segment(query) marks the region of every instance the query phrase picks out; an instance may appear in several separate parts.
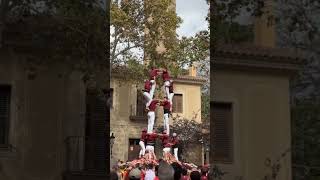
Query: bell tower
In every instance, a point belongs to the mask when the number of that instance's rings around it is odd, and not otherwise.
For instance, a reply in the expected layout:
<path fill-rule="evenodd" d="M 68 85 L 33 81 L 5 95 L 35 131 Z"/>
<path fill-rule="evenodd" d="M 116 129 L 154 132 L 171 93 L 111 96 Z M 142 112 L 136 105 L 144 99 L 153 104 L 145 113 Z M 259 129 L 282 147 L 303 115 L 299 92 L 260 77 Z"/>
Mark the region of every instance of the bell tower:
<path fill-rule="evenodd" d="M 256 46 L 269 47 L 275 47 L 276 45 L 276 34 L 275 30 L 274 11 L 274 4 L 273 0 L 265 0 L 263 10 L 262 8 L 263 13 L 260 17 L 256 17 L 254 21 L 254 42 Z"/>

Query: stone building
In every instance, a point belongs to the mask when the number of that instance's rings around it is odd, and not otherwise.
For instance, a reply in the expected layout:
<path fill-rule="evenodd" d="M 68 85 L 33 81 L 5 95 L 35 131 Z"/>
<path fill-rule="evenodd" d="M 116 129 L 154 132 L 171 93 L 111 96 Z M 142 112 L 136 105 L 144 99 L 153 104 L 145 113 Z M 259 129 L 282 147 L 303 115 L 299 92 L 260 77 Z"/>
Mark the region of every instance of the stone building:
<path fill-rule="evenodd" d="M 137 157 L 140 149 L 139 142 L 142 128 L 147 128 L 147 118 L 145 110 L 145 105 L 144 98 L 141 91 L 143 83 L 139 84 L 124 82 L 119 76 L 115 75 L 111 77 L 111 87 L 113 90 L 113 107 L 111 110 L 111 117 L 110 128 L 115 137 L 115 141 L 112 150 L 111 164 L 112 164 L 119 160 L 124 160 L 122 161 L 131 160 Z M 174 79 L 174 89 L 175 95 L 173 99 L 173 117 L 178 115 L 187 119 L 193 119 L 200 123 L 201 123 L 201 87 L 205 81 L 203 78 L 196 76 L 195 72 L 190 71 L 189 76 L 181 76 Z M 194 151 L 189 151 L 195 153 L 195 155 L 191 157 L 186 157 L 187 159 L 196 163 L 201 164 L 203 160 L 202 147 L 198 147 L 194 146 Z M 163 124 L 163 107 L 157 107 L 155 127 Z M 157 155 L 161 154 L 160 142 L 157 144 Z M 172 124 L 172 119 L 169 123 Z"/>
<path fill-rule="evenodd" d="M 83 74 L 77 71 L 67 72 L 67 65 L 59 62 L 37 67 L 36 69 L 31 69 L 28 61 L 44 54 L 48 55 L 46 46 L 32 46 L 29 40 L 22 37 L 30 37 L 27 30 L 30 22 L 34 22 L 39 19 L 27 18 L 16 24 L 6 24 L 12 30 L 4 32 L 4 37 L 0 51 L 0 180 L 30 180 L 39 179 L 46 180 L 50 179 L 57 180 L 108 179 L 107 175 L 109 146 L 107 127 L 109 119 L 109 111 L 106 104 L 93 88 L 87 88 L 82 78 Z M 107 90 L 109 82 L 108 77 L 104 76 L 98 83 Z"/>

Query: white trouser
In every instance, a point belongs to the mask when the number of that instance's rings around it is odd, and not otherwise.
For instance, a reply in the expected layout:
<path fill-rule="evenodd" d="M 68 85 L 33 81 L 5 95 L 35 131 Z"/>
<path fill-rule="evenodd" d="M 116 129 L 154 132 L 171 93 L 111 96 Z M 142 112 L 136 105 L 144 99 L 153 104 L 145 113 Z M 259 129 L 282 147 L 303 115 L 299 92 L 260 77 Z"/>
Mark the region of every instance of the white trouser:
<path fill-rule="evenodd" d="M 146 155 L 145 154 L 145 149 L 146 151 L 145 146 L 145 145 L 143 141 L 140 141 L 139 144 L 141 148 L 139 155 L 139 157 Z"/>
<path fill-rule="evenodd" d="M 165 92 L 167 97 L 169 97 L 170 93 L 169 92 L 170 81 L 165 81 L 164 86 L 165 84 Z"/>
<path fill-rule="evenodd" d="M 170 93 L 168 97 L 168 99 L 170 103 L 171 107 L 170 105 L 171 108 L 170 111 L 172 111 L 173 103 L 173 99 L 174 93 Z"/>
<path fill-rule="evenodd" d="M 155 80 L 151 80 L 152 85 L 151 88 L 150 92 L 151 98 L 152 100 L 154 95 L 156 85 Z"/>
<path fill-rule="evenodd" d="M 152 101 L 152 99 L 150 93 L 146 92 L 143 92 L 143 94 L 146 100 L 146 108 L 149 106 Z"/>
<path fill-rule="evenodd" d="M 146 147 L 146 151 L 153 152 L 154 152 L 154 146 L 148 145 Z"/>
<path fill-rule="evenodd" d="M 152 101 L 154 94 L 156 85 L 154 80 L 151 80 L 152 84 L 150 92 L 144 92 L 143 94 L 146 99 L 147 103 L 146 104 L 146 108 L 149 106 Z"/>
<path fill-rule="evenodd" d="M 170 147 L 167 147 L 163 148 L 163 153 L 165 154 L 166 153 L 170 153 L 171 149 Z"/>
<path fill-rule="evenodd" d="M 170 131 L 169 122 L 169 115 L 170 114 L 166 113 L 164 115 L 164 129 L 165 131 L 166 129 L 168 136 Z"/>
<path fill-rule="evenodd" d="M 177 161 L 178 159 L 178 148 L 174 148 L 173 151 L 174 149 L 174 155 L 175 157 Z"/>
<path fill-rule="evenodd" d="M 155 117 L 155 112 L 153 111 L 149 111 L 148 114 L 148 126 L 147 133 L 152 133 L 154 125 Z"/>

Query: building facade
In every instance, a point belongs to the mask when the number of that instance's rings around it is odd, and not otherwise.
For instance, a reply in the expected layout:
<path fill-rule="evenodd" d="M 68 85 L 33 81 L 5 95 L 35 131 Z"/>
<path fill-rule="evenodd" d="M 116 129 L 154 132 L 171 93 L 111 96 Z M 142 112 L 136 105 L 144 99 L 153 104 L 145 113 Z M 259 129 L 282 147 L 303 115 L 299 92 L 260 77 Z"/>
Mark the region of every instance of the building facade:
<path fill-rule="evenodd" d="M 144 98 L 142 95 L 142 87 L 143 83 L 139 84 L 125 82 L 115 76 L 111 80 L 111 87 L 113 90 L 113 107 L 111 111 L 111 130 L 115 137 L 114 144 L 112 148 L 112 163 L 114 163 L 118 160 L 126 161 L 127 160 L 131 160 L 138 157 L 140 148 L 139 143 L 141 132 L 142 129 L 147 127 L 147 118 L 145 110 L 145 103 Z M 172 116 L 179 116 L 188 119 L 193 119 L 200 123 L 201 123 L 201 87 L 205 80 L 199 77 L 193 76 L 182 76 L 174 79 L 174 89 L 175 95 L 173 101 L 173 112 Z M 156 113 L 155 128 L 163 125 L 163 108 L 158 106 Z M 203 160 L 201 147 L 196 147 L 198 152 L 196 158 L 191 159 L 187 156 L 186 158 L 201 164 Z M 161 157 L 162 151 L 160 142 L 157 142 L 156 154 Z M 170 123 L 172 126 L 172 117 Z"/>
<path fill-rule="evenodd" d="M 285 49 L 276 47 L 276 34 L 274 24 L 269 23 L 269 14 L 265 14 L 254 20 L 254 42 L 250 44 L 217 45 L 215 56 L 215 61 L 211 73 L 211 80 L 215 85 L 211 90 L 211 123 L 215 124 L 211 128 L 211 152 L 210 161 L 220 167 L 223 171 L 227 172 L 224 179 L 239 179 L 247 180 L 264 179 L 268 177 L 272 177 L 275 171 L 277 179 L 286 180 L 292 180 L 291 147 L 290 88 L 290 81 L 296 74 L 301 67 L 303 56 L 294 50 Z M 266 0 L 264 8 L 273 13 L 273 5 L 272 1 Z M 277 167 L 279 165 L 279 170 L 273 171 L 271 167 Z"/>

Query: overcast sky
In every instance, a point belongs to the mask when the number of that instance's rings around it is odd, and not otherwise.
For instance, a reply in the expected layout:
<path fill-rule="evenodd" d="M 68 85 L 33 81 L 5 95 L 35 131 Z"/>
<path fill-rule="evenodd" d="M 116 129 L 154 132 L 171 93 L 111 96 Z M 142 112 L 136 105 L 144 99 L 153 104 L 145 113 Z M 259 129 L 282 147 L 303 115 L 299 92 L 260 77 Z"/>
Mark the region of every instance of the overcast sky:
<path fill-rule="evenodd" d="M 177 33 L 181 36 L 191 36 L 195 35 L 195 33 L 201 30 L 206 30 L 208 26 L 208 24 L 205 18 L 207 14 L 209 9 L 209 5 L 207 4 L 205 0 L 176 0 L 176 11 L 178 15 L 182 18 L 183 22 L 177 30 Z"/>

